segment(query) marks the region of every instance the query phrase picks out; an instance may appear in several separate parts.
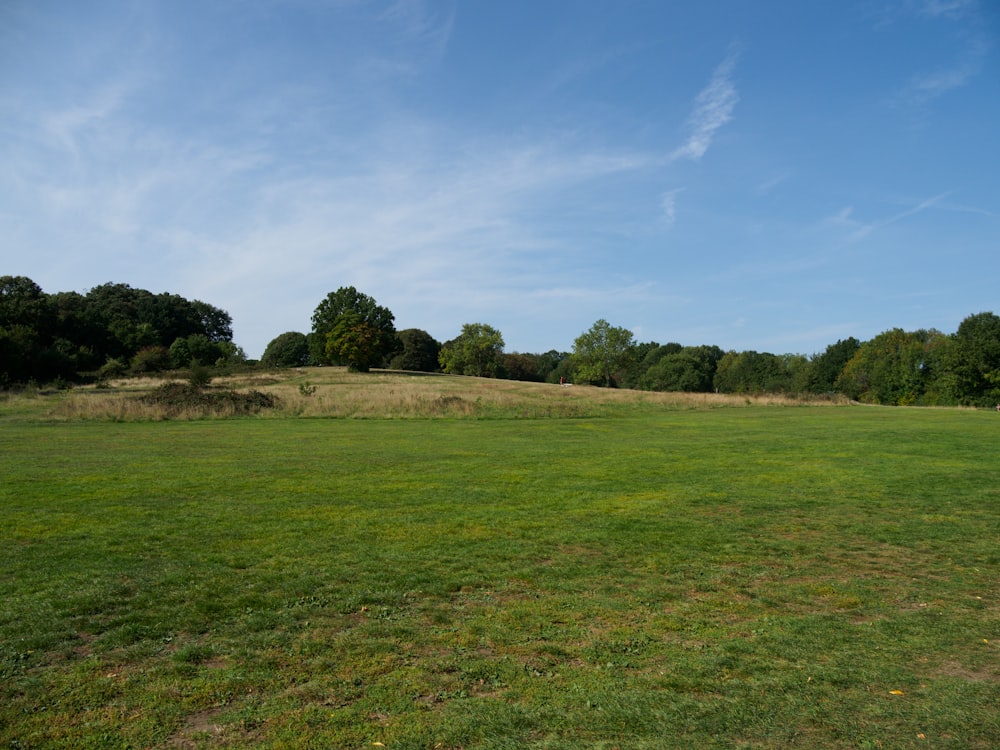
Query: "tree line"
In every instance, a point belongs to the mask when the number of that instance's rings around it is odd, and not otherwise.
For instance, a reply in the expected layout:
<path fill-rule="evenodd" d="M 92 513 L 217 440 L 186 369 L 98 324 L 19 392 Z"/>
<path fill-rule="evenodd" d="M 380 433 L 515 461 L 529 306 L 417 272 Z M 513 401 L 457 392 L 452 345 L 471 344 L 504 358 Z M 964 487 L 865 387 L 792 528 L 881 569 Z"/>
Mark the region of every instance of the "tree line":
<path fill-rule="evenodd" d="M 107 283 L 80 294 L 75 292 L 45 293 L 33 280 L 22 276 L 0 276 L 0 388 L 27 382 L 72 382 L 189 367 L 194 363 L 209 366 L 246 360 L 243 351 L 232 342 L 232 319 L 226 312 L 207 303 L 167 293 L 156 294 L 124 284 Z"/>
<path fill-rule="evenodd" d="M 360 371 L 383 368 L 555 383 L 561 382 L 660 391 L 842 395 L 861 402 L 890 405 L 955 405 L 992 406 L 1000 401 L 1000 317 L 988 311 L 964 318 L 956 332 L 888 330 L 868 341 L 842 339 L 811 356 L 750 351 L 725 351 L 717 346 L 636 341 L 630 330 L 599 320 L 575 339 L 572 351 L 533 353 L 506 352 L 501 331 L 486 323 L 466 323 L 455 338 L 441 343 L 421 328 L 396 330 L 393 312 L 349 285 L 328 294 L 315 308 L 310 332 L 287 331 L 269 341 L 259 365 L 268 368 L 339 364 Z M 0 386 L 60 379 L 70 382 L 183 368 L 196 364 L 221 367 L 248 362 L 242 350 L 233 343 L 230 315 L 204 302 L 108 283 L 81 295 L 73 292 L 48 295 L 27 277 L 0 276 Z"/>

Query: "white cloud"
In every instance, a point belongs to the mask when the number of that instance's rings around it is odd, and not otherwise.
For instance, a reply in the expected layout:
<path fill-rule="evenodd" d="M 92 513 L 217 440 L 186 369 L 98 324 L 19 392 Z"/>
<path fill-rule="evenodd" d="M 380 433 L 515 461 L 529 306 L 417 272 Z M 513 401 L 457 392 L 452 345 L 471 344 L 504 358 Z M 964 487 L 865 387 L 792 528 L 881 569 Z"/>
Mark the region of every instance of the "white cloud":
<path fill-rule="evenodd" d="M 916 7 L 917 12 L 923 15 L 931 17 L 937 17 L 942 16 L 956 18 L 978 9 L 978 0 L 920 0 Z"/>
<path fill-rule="evenodd" d="M 971 80 L 981 73 L 987 61 L 992 44 L 976 0 L 920 0 L 912 10 L 918 15 L 942 27 L 955 35 L 958 53 L 951 63 L 914 75 L 898 96 L 905 103 L 921 105 L 969 84 Z"/>
<path fill-rule="evenodd" d="M 447 48 L 454 27 L 455 17 L 455 8 L 449 4 L 435 3 L 432 11 L 425 0 L 396 0 L 380 15 L 380 20 L 390 23 L 404 36 L 424 47 L 437 57 L 442 56 Z"/>
<path fill-rule="evenodd" d="M 668 226 L 672 226 L 676 220 L 676 199 L 677 195 L 687 189 L 682 187 L 671 190 L 666 193 L 662 196 L 661 203 L 664 218 Z"/>
<path fill-rule="evenodd" d="M 886 218 L 865 222 L 853 218 L 853 207 L 847 207 L 825 220 L 829 224 L 842 227 L 850 230 L 847 238 L 849 242 L 856 242 L 865 238 L 874 232 L 885 228 L 903 220 L 932 208 L 939 207 L 944 199 L 948 197 L 953 191 L 949 191 L 921 201 L 903 210 Z"/>
<path fill-rule="evenodd" d="M 706 153 L 717 130 L 731 120 L 733 111 L 739 99 L 732 77 L 737 57 L 737 52 L 731 52 L 716 69 L 709 83 L 697 96 L 694 109 L 688 121 L 690 132 L 687 140 L 684 145 L 676 149 L 670 156 L 674 159 L 688 158 L 697 161 Z"/>
<path fill-rule="evenodd" d="M 791 172 L 787 171 L 773 176 L 763 181 L 754 187 L 754 192 L 759 195 L 766 195 L 779 185 L 787 180 L 791 177 Z"/>
<path fill-rule="evenodd" d="M 923 104 L 965 86 L 981 72 L 987 58 L 989 46 L 984 40 L 978 39 L 968 44 L 962 57 L 952 65 L 915 76 L 903 90 L 902 95 L 903 100 L 915 104 Z"/>

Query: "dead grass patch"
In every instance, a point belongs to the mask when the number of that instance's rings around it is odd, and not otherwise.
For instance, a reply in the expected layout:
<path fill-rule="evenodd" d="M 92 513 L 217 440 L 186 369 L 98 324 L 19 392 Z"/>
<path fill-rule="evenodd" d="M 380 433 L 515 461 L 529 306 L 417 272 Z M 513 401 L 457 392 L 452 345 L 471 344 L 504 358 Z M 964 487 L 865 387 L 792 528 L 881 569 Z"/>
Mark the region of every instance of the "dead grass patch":
<path fill-rule="evenodd" d="M 964 681 L 985 682 L 995 683 L 1000 682 L 1000 667 L 996 664 L 988 665 L 976 668 L 971 668 L 954 661 L 945 661 L 933 670 L 934 676 L 941 676 L 959 679 Z"/>
<path fill-rule="evenodd" d="M 344 368 L 318 367 L 216 378 L 206 393 L 222 387 L 244 399 L 259 393 L 275 399 L 275 406 L 266 408 L 266 416 L 369 419 L 394 418 L 566 418 L 612 416 L 636 411 L 663 410 L 692 410 L 770 406 L 779 407 L 837 403 L 826 399 L 812 401 L 777 395 L 756 396 L 710 393 L 667 393 L 536 383 L 435 374 L 386 371 L 353 374 Z M 180 389 L 185 382 L 175 378 L 125 378 L 113 380 L 106 388 L 83 387 L 55 397 L 49 417 L 70 420 L 137 421 L 177 419 L 223 418 L 263 412 L 222 405 L 189 404 L 191 408 L 164 407 L 145 396 L 167 386 Z"/>
<path fill-rule="evenodd" d="M 218 737 L 224 733 L 224 727 L 217 721 L 223 712 L 223 708 L 211 708 L 189 715 L 184 723 L 168 740 L 165 746 L 169 748 L 178 748 L 186 750 L 190 748 L 196 748 L 204 745 L 205 740 Z"/>

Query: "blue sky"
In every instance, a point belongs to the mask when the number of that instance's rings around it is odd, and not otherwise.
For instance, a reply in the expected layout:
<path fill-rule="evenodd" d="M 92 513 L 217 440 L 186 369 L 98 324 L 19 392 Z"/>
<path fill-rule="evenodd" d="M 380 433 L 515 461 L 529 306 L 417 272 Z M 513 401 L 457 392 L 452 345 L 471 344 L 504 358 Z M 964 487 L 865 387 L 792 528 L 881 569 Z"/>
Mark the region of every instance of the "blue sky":
<path fill-rule="evenodd" d="M 0 274 L 29 275 L 47 292 L 84 291 L 109 281 L 210 302 L 233 315 L 235 340 L 254 358 L 284 330 L 309 331 L 311 313 L 328 292 L 351 284 L 394 312 L 398 328 L 421 327 L 443 342 L 472 321 L 500 329 L 510 351 L 571 350 L 574 339 L 600 318 L 632 330 L 638 340 L 809 355 L 848 335 L 864 340 L 892 327 L 954 331 L 964 316 L 1000 307 L 1000 5 L 990 0 L 704 0 L 700 2 L 555 0 L 3 0 L 0 17 Z"/>

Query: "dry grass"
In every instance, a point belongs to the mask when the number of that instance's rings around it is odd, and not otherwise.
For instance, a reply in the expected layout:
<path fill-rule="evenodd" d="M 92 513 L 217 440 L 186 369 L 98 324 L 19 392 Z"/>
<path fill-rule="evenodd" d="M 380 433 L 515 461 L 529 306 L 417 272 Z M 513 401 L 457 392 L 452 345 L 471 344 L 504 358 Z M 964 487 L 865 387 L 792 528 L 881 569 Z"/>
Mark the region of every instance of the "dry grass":
<path fill-rule="evenodd" d="M 834 403 L 828 400 L 808 401 L 777 395 L 758 396 L 721 394 L 659 393 L 575 385 L 571 386 L 443 375 L 378 371 L 366 374 L 349 372 L 344 368 L 307 368 L 216 378 L 211 387 L 241 391 L 252 389 L 275 395 L 280 404 L 260 416 L 346 418 L 532 418 L 605 416 L 649 409 L 679 410 Z M 166 381 L 146 378 L 115 379 L 107 389 L 81 388 L 60 396 L 49 411 L 50 418 L 73 420 L 141 421 L 236 416 L 221 410 L 208 414 L 199 409 L 171 410 L 142 402 L 138 397 Z"/>

